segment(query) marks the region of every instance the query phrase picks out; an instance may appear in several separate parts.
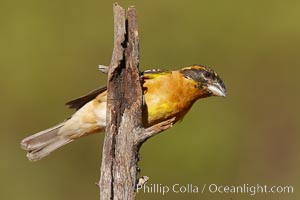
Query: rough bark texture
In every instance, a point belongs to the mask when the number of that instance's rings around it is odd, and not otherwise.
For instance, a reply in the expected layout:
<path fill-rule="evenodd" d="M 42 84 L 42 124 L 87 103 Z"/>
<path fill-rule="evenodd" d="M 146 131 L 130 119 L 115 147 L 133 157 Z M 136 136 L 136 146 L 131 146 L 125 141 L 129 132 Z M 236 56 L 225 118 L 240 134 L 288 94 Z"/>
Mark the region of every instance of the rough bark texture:
<path fill-rule="evenodd" d="M 141 147 L 142 143 L 152 136 L 172 126 L 173 119 L 166 121 L 144 130 L 142 122 L 143 94 L 139 73 L 139 51 L 138 30 L 136 9 L 130 6 L 127 11 L 127 21 L 124 9 L 115 3 L 113 8 L 114 12 L 114 48 L 111 63 L 108 69 L 108 75 L 107 114 L 107 121 L 106 132 L 103 147 L 103 151 L 101 169 L 101 175 L 99 183 L 100 191 L 100 199 L 104 200 L 115 199 L 127 199 L 131 200 L 135 199 L 136 191 L 139 148 Z"/>

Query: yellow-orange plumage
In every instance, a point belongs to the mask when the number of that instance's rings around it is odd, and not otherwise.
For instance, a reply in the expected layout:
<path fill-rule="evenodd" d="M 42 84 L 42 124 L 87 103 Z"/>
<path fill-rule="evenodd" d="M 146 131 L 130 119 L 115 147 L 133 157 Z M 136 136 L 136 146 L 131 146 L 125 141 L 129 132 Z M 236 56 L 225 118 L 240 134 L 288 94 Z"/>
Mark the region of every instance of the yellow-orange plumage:
<path fill-rule="evenodd" d="M 225 85 L 217 74 L 211 68 L 195 65 L 194 66 L 186 67 L 179 70 L 171 71 L 145 71 L 142 76 L 145 102 L 145 107 L 143 115 L 144 126 L 147 127 L 171 118 L 175 117 L 175 123 L 184 117 L 184 116 L 190 109 L 195 101 L 201 98 L 212 96 L 225 96 L 226 92 Z M 28 151 L 27 155 L 30 160 L 39 160 L 56 149 L 76 139 L 86 135 L 105 130 L 106 122 L 106 104 L 107 92 L 105 86 L 77 99 L 71 101 L 67 104 L 72 108 L 78 109 L 68 120 L 56 126 L 28 137 L 21 142 L 21 147 Z"/>
<path fill-rule="evenodd" d="M 180 120 L 186 113 L 190 108 L 195 101 L 201 96 L 201 91 L 195 87 L 194 81 L 184 78 L 179 71 L 173 71 L 167 74 L 166 73 L 162 75 L 152 79 L 146 79 L 144 85 L 145 89 L 146 87 L 145 97 L 148 110 L 148 114 L 147 125 L 151 125 L 159 122 L 169 118 L 176 117 L 176 121 Z"/>

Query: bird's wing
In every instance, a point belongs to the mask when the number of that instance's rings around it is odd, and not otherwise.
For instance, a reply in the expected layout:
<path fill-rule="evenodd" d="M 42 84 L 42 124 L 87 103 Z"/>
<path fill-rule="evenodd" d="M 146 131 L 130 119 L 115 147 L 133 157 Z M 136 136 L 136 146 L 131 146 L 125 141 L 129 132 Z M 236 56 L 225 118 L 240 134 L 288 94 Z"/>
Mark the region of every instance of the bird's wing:
<path fill-rule="evenodd" d="M 141 75 L 143 79 L 151 79 L 156 78 L 163 75 L 170 74 L 171 72 L 172 71 L 157 69 L 150 69 L 152 70 L 147 70 L 143 72 L 142 73 Z"/>
<path fill-rule="evenodd" d="M 107 90 L 107 86 L 104 86 L 90 92 L 89 93 L 78 98 L 72 100 L 66 103 L 66 105 L 70 108 L 78 110 L 79 109 L 87 103 L 97 97 L 98 95 Z M 159 77 L 159 76 L 171 73 L 171 71 L 157 69 L 153 69 L 151 70 L 147 70 L 141 73 L 141 77 L 144 79 L 151 79 Z"/>
<path fill-rule="evenodd" d="M 87 94 L 80 97 L 72 100 L 66 103 L 67 107 L 68 105 L 70 109 L 71 108 L 78 110 L 79 109 L 87 103 L 97 97 L 98 95 L 107 90 L 107 86 L 104 86 L 92 91 Z"/>

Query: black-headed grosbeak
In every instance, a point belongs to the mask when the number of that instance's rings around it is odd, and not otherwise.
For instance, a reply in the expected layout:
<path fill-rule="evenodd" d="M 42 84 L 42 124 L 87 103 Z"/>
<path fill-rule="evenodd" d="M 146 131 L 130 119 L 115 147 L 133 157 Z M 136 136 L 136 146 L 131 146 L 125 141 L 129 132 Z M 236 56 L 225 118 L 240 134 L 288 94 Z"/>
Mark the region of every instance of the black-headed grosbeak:
<path fill-rule="evenodd" d="M 201 98 L 212 96 L 226 96 L 226 89 L 224 84 L 220 77 L 209 67 L 198 65 L 186 67 L 179 70 L 172 71 L 154 70 L 144 71 L 141 76 L 143 84 L 144 95 L 147 112 L 143 120 L 145 128 L 168 119 L 175 118 L 174 123 L 182 119 L 192 106 L 195 101 Z M 63 122 L 55 126 L 37 133 L 26 138 L 21 143 L 21 147 L 28 151 L 27 156 L 29 160 L 36 161 L 46 156 L 58 148 L 73 141 L 78 138 L 97 132 L 101 132 L 105 131 L 106 121 L 106 108 L 107 92 L 106 87 L 103 87 L 67 103 L 68 106 L 77 110 L 72 116 Z"/>

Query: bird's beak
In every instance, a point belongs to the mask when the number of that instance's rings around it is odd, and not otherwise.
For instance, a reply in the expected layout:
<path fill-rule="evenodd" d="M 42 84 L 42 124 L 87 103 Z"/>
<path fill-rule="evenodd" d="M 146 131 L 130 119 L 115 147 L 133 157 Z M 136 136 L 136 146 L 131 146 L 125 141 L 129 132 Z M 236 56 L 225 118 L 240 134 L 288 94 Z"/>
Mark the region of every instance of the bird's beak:
<path fill-rule="evenodd" d="M 208 87 L 208 91 L 209 89 L 213 95 L 216 96 L 226 97 L 226 89 L 224 84 L 222 83 L 212 83 L 214 84 L 210 84 Z"/>

